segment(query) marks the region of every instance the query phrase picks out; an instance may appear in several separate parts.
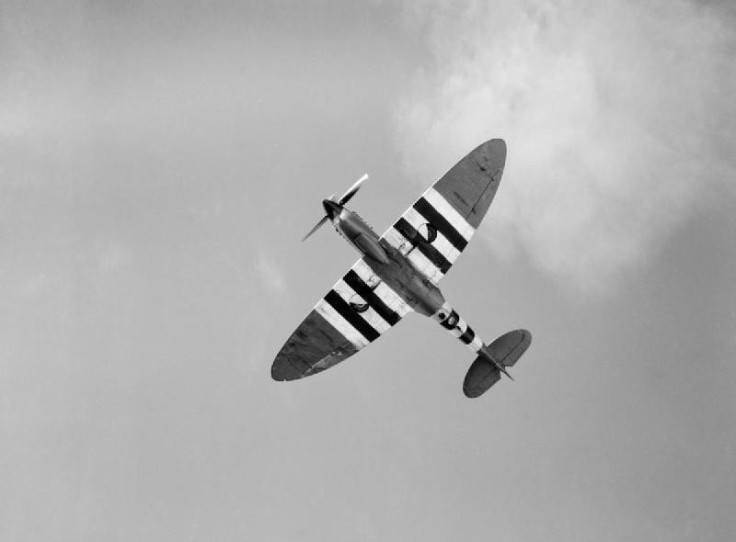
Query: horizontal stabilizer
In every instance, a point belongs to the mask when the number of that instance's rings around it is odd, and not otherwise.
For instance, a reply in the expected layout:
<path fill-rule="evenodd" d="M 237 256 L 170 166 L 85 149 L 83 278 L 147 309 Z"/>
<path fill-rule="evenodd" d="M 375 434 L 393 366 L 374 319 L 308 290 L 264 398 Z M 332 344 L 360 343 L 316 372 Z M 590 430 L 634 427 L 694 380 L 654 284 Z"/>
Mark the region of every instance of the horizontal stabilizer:
<path fill-rule="evenodd" d="M 488 346 L 490 353 L 495 359 L 506 367 L 512 367 L 524 353 L 531 344 L 531 334 L 528 330 L 518 329 L 507 333 L 499 337 Z"/>
<path fill-rule="evenodd" d="M 492 356 L 495 361 L 505 367 L 513 366 L 528 348 L 531 343 L 531 332 L 521 329 L 509 332 L 496 339 L 487 348 L 488 353 Z M 470 398 L 478 397 L 484 393 L 501 378 L 501 373 L 498 368 L 485 354 L 481 353 L 470 367 L 464 381 L 463 390 L 466 396 Z"/>

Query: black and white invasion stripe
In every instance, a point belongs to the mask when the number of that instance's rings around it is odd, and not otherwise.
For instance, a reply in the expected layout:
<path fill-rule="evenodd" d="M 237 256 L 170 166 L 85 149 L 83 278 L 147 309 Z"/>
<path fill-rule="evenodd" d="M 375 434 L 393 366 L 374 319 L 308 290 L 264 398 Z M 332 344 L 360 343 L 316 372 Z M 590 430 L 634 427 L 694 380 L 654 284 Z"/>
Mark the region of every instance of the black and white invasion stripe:
<path fill-rule="evenodd" d="M 322 300 L 315 305 L 315 310 L 320 314 L 358 349 L 362 348 L 377 338 L 395 324 L 406 314 L 412 310 L 400 296 L 377 276 L 363 260 L 359 260 L 343 278 L 339 280 Z M 351 301 L 367 305 L 364 310 L 358 311 L 350 303 Z"/>
<path fill-rule="evenodd" d="M 431 281 L 436 284 L 447 272 L 454 263 L 472 236 L 475 230 L 455 208 L 434 188 L 429 188 L 399 219 L 383 236 L 393 247 L 399 250 Z M 420 228 L 430 223 L 437 231 L 437 238 L 430 243 L 416 241 Z"/>
<path fill-rule="evenodd" d="M 477 353 L 483 346 L 483 341 L 481 337 L 477 335 L 450 305 L 446 302 L 443 306 L 433 317 L 438 323 L 472 350 Z"/>

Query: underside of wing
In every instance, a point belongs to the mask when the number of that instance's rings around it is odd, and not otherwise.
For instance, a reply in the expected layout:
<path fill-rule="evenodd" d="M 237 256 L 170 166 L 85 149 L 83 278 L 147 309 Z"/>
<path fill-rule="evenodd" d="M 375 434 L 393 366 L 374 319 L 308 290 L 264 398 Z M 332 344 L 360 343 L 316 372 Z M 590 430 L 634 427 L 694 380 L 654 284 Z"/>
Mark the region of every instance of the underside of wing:
<path fill-rule="evenodd" d="M 503 140 L 497 139 L 483 143 L 462 159 L 416 201 L 381 238 L 408 257 L 419 271 L 435 284 L 445 275 L 465 248 L 486 214 L 494 197 L 502 175 L 506 156 L 506 146 Z"/>
<path fill-rule="evenodd" d="M 273 363 L 271 372 L 273 379 L 281 381 L 299 379 L 322 371 L 338 363 L 358 351 L 357 347 L 343 335 L 315 309 L 311 311 L 283 346 Z"/>
<path fill-rule="evenodd" d="M 294 380 L 312 375 L 336 365 L 372 342 L 398 322 L 411 309 L 361 258 L 333 287 L 324 298 L 320 300 L 306 318 L 286 342 L 278 354 L 272 366 L 272 377 L 276 380 Z"/>

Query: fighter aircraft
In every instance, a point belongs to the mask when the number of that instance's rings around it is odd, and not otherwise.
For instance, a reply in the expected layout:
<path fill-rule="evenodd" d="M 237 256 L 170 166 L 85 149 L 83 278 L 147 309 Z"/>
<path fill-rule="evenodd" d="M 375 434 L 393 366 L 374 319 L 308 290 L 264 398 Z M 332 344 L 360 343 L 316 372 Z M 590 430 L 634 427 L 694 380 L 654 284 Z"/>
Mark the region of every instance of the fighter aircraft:
<path fill-rule="evenodd" d="M 501 373 L 508 376 L 507 367 L 513 366 L 531 344 L 531 333 L 525 329 L 512 330 L 487 345 L 445 300 L 437 285 L 457 259 L 482 221 L 496 193 L 505 166 L 506 146 L 502 139 L 493 139 L 480 145 L 463 158 L 422 195 L 380 238 L 363 219 L 345 206 L 368 177 L 364 175 L 337 200 L 332 196 L 322 201 L 325 215 L 303 239 L 307 238 L 329 220 L 335 228 L 362 256 L 316 305 L 282 347 L 272 365 L 271 374 L 275 381 L 289 381 L 314 375 L 339 363 L 373 342 L 412 311 L 431 318 L 478 355 L 464 378 L 463 391 L 468 398 L 479 397 L 501 378 Z"/>

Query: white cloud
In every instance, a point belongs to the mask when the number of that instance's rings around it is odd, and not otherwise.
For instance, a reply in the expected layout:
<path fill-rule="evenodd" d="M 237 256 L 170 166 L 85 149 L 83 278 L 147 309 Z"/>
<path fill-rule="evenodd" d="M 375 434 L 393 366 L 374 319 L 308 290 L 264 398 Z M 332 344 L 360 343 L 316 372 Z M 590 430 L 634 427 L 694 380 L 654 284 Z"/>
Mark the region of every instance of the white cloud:
<path fill-rule="evenodd" d="M 417 75 L 397 114 L 397 138 L 410 173 L 424 179 L 435 176 L 476 145 L 489 137 L 503 137 L 510 146 L 505 178 L 493 207 L 493 226 L 482 233 L 500 254 L 511 254 L 520 246 L 538 266 L 579 290 L 598 293 L 612 289 L 620 277 L 645 263 L 677 225 L 683 224 L 714 191 L 733 196 L 730 186 L 736 167 L 732 151 L 736 142 L 736 110 L 732 104 L 736 82 L 734 14 L 685 1 L 657 2 L 509 1 L 466 1 L 462 8 L 431 2 L 414 4 L 409 22 L 428 26 L 430 47 L 437 63 L 430 73 Z"/>

